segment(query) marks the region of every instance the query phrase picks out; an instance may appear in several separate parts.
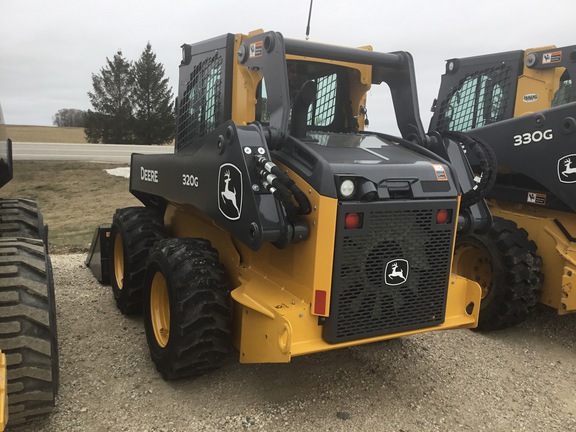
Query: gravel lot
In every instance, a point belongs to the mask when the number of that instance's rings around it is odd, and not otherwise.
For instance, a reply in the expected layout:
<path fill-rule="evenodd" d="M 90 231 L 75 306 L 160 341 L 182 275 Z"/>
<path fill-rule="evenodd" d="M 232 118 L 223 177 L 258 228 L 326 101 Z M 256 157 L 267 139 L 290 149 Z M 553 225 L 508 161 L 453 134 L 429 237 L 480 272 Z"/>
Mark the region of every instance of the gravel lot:
<path fill-rule="evenodd" d="M 149 357 L 141 318 L 125 318 L 117 310 L 109 287 L 101 286 L 83 264 L 86 255 L 54 255 L 53 259 L 58 313 L 61 368 L 61 386 L 54 414 L 46 419 L 14 430 L 19 431 L 207 431 L 234 430 L 298 431 L 309 430 L 336 431 L 561 431 L 576 430 L 576 315 L 558 317 L 554 311 L 541 307 L 530 321 L 513 329 L 487 334 L 463 330 L 432 333 L 370 345 L 296 358 L 289 364 L 242 365 L 232 360 L 218 372 L 195 379 L 166 383 L 156 372 Z"/>

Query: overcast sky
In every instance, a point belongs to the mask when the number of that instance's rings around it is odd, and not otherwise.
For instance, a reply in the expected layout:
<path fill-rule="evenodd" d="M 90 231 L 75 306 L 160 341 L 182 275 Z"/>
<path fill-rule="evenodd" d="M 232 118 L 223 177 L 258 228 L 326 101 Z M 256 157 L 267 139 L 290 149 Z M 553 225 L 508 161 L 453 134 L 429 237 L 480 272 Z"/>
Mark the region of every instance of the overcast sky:
<path fill-rule="evenodd" d="M 61 108 L 91 109 L 87 94 L 92 88 L 91 74 L 98 72 L 120 48 L 128 60 L 137 60 L 148 41 L 164 66 L 175 93 L 177 89 L 178 67 L 181 56 L 180 46 L 227 33 L 246 33 L 256 28 L 278 31 L 291 38 L 304 38 L 310 0 L 210 0 L 155 0 L 0 0 L 0 99 L 7 124 L 52 125 L 52 117 Z M 414 57 L 422 118 L 426 129 L 430 118 L 429 109 L 438 90 L 445 59 L 548 45 L 562 46 L 576 44 L 576 0 L 520 1 L 488 0 L 469 1 L 461 0 L 355 0 L 314 0 L 310 40 L 349 46 L 372 45 L 376 51 L 409 51 Z M 368 105 L 372 130 L 389 125 L 385 112 Z"/>

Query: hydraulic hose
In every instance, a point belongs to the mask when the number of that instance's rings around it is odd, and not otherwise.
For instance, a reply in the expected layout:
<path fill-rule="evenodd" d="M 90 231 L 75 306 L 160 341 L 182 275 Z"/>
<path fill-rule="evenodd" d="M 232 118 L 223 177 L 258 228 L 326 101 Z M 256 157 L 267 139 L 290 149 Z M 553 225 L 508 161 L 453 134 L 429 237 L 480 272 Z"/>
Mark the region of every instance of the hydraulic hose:
<path fill-rule="evenodd" d="M 480 172 L 475 174 L 475 185 L 468 191 L 462 195 L 461 204 L 464 207 L 469 207 L 475 204 L 487 196 L 495 184 L 497 173 L 497 162 L 495 153 L 487 143 L 466 133 L 460 132 L 444 132 L 442 136 L 455 140 L 461 144 L 465 153 L 473 155 L 477 160 L 479 164 Z"/>
<path fill-rule="evenodd" d="M 271 161 L 261 155 L 257 155 L 256 158 L 257 165 L 260 169 L 259 173 L 264 186 L 283 204 L 289 217 L 294 217 L 297 215 L 305 215 L 311 213 L 311 205 L 309 200 L 305 193 L 301 191 L 292 179 L 283 171 Z"/>

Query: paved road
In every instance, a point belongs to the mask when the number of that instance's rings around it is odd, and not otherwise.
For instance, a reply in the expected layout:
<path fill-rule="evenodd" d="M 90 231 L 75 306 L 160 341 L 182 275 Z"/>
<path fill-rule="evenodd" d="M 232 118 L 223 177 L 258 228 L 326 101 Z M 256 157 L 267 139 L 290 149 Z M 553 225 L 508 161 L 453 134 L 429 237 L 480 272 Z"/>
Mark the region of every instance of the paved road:
<path fill-rule="evenodd" d="M 14 160 L 55 160 L 101 162 L 130 163 L 130 154 L 135 153 L 173 153 L 174 149 L 172 146 L 142 145 L 121 145 L 99 144 L 79 144 L 57 143 L 41 143 L 15 142 L 13 145 L 13 156 Z"/>

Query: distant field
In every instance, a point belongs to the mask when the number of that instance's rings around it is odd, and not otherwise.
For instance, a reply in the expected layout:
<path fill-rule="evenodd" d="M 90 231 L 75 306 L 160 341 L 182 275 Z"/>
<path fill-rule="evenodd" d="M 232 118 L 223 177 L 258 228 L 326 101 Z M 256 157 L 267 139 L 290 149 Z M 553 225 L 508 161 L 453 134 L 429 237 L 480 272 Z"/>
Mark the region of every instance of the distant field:
<path fill-rule="evenodd" d="M 13 142 L 43 142 L 66 143 L 86 143 L 86 141 L 83 128 L 69 128 L 61 127 L 39 126 L 17 125 L 7 125 L 7 133 Z"/>
<path fill-rule="evenodd" d="M 16 161 L 14 168 L 14 179 L 0 190 L 1 198 L 29 198 L 37 201 L 44 215 L 44 222 L 49 225 L 49 239 L 51 251 L 57 253 L 86 252 L 91 242 L 93 233 L 98 225 L 110 225 L 113 214 L 117 208 L 142 204 L 129 192 L 129 179 L 108 175 L 103 169 L 117 167 L 122 165 L 75 162 L 46 162 Z"/>

